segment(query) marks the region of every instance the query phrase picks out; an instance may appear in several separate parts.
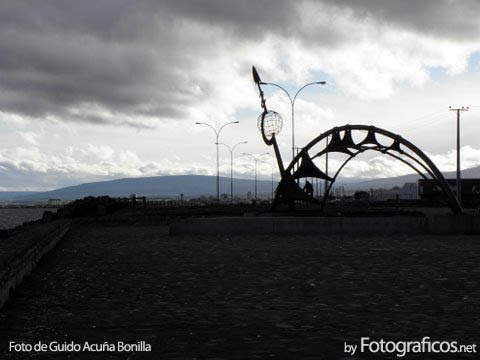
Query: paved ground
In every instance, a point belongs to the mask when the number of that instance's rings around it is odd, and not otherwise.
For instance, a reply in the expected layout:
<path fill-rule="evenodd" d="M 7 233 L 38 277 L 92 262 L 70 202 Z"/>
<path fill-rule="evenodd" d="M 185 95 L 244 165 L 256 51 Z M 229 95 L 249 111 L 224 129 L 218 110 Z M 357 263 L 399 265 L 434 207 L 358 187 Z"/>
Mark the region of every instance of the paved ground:
<path fill-rule="evenodd" d="M 331 359 L 352 358 L 343 353 L 344 342 L 358 344 L 361 336 L 389 340 L 416 340 L 426 335 L 434 339 L 480 344 L 480 236 L 439 237 L 427 236 L 364 237 L 274 236 L 168 236 L 161 226 L 118 226 L 77 224 L 56 250 L 45 258 L 31 277 L 24 282 L 10 302 L 0 312 L 0 359 L 59 358 L 78 358 L 239 359 L 270 358 L 299 359 Z M 10 340 L 34 343 L 39 341 L 112 342 L 121 341 L 133 343 L 143 340 L 152 345 L 153 353 L 108 354 L 75 353 L 19 354 L 9 353 L 6 347 Z M 424 354 L 419 357 L 406 355 L 405 359 L 432 358 Z M 371 359 L 376 357 L 364 354 L 353 358 Z M 463 358 L 457 354 L 443 357 L 450 359 Z"/>

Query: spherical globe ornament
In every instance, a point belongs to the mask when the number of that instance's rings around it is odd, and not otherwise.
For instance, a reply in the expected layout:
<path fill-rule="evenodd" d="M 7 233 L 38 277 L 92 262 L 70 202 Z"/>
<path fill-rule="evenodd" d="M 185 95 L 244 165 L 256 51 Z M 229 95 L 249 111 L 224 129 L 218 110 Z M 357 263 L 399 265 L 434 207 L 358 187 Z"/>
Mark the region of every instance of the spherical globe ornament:
<path fill-rule="evenodd" d="M 271 111 L 267 111 L 265 115 L 263 114 L 260 115 L 257 121 L 257 126 L 260 131 L 263 131 L 266 137 L 270 138 L 274 135 L 278 135 L 283 127 L 283 121 L 280 115 L 277 112 L 269 110 Z M 263 124 L 263 130 L 262 127 L 262 118 L 264 115 Z"/>

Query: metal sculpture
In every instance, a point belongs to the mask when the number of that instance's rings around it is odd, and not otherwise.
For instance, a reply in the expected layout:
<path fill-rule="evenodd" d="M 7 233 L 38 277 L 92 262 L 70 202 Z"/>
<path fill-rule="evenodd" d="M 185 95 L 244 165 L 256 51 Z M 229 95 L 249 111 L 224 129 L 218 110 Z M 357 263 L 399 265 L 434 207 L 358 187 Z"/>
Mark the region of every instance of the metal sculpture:
<path fill-rule="evenodd" d="M 280 203 L 287 203 L 292 210 L 296 201 L 304 201 L 318 204 L 324 208 L 333 185 L 342 169 L 354 158 L 368 150 L 373 150 L 392 157 L 410 167 L 422 177 L 426 179 L 430 177 L 435 180 L 445 195 L 449 205 L 454 213 L 458 214 L 462 212 L 460 204 L 442 174 L 426 154 L 413 144 L 399 135 L 383 129 L 372 126 L 360 125 L 346 125 L 333 128 L 316 137 L 299 152 L 285 170 L 276 138 L 282 127 L 282 121 L 279 114 L 267 109 L 265 97 L 261 87 L 262 82 L 254 66 L 252 70 L 254 80 L 257 85 L 263 111 L 259 118 L 257 123 L 265 143 L 274 149 L 281 177 L 272 206 L 274 210 Z M 322 156 L 332 153 L 341 153 L 345 155 L 346 159 L 331 178 L 315 165 L 315 160 Z M 310 194 L 303 191 L 298 183 L 299 178 L 314 178 L 326 180 L 328 186 L 322 200 L 317 199 Z M 317 150 L 318 145 L 327 137 L 331 137 L 329 143 L 323 148 Z M 384 140 L 378 141 L 379 136 L 390 142 L 386 145 Z"/>

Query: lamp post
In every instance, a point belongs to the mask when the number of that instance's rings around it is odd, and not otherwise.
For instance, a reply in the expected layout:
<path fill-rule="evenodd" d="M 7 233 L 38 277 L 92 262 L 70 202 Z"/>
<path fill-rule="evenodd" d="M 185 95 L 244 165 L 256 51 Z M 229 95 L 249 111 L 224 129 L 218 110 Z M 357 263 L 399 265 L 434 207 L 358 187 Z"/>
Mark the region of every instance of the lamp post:
<path fill-rule="evenodd" d="M 295 156 L 295 138 L 294 115 L 294 108 L 296 99 L 300 92 L 305 88 L 311 85 L 323 85 L 327 83 L 325 81 L 321 81 L 311 82 L 304 85 L 296 92 L 293 98 L 291 96 L 287 90 L 281 86 L 277 84 L 268 82 L 263 82 L 259 79 L 258 83 L 262 85 L 269 85 L 277 87 L 283 91 L 288 97 L 290 101 L 291 105 L 291 110 L 292 132 L 292 161 Z"/>
<path fill-rule="evenodd" d="M 230 183 L 231 203 L 233 203 L 233 153 L 235 148 L 239 145 L 244 144 L 249 142 L 247 141 L 237 142 L 233 147 L 231 147 L 224 143 L 220 143 L 220 144 L 225 146 L 230 152 Z"/>
<path fill-rule="evenodd" d="M 216 163 L 217 169 L 216 182 L 217 202 L 221 201 L 220 200 L 219 181 L 219 146 L 218 148 L 219 142 L 219 137 L 221 132 L 225 126 L 232 124 L 237 124 L 240 122 L 238 121 L 233 121 L 225 124 L 221 126 L 218 130 L 216 129 L 211 125 L 207 123 L 201 122 L 197 122 L 194 124 L 199 125 L 203 125 L 207 126 L 213 130 L 215 134 L 216 140 L 215 142 L 216 146 Z"/>
<path fill-rule="evenodd" d="M 271 168 L 271 200 L 273 203 L 274 195 L 274 174 L 275 166 L 268 162 L 263 161 L 261 162 L 267 165 Z"/>
<path fill-rule="evenodd" d="M 259 160 L 262 156 L 269 155 L 269 152 L 267 152 L 255 156 L 255 155 L 248 153 L 242 153 L 242 155 L 247 156 L 249 156 L 253 158 L 255 163 L 255 200 L 257 200 L 257 165 Z"/>

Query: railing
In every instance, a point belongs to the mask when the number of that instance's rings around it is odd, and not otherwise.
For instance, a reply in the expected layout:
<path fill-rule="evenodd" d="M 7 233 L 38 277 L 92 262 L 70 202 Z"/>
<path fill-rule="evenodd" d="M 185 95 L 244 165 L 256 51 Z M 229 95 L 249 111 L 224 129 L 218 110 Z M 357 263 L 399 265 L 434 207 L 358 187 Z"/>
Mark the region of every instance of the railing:
<path fill-rule="evenodd" d="M 131 196 L 129 197 L 124 197 L 114 198 L 119 202 L 128 204 L 128 206 L 135 207 L 163 207 L 167 208 L 182 207 L 222 207 L 226 206 L 231 207 L 242 206 L 255 206 L 255 204 L 251 199 L 249 200 L 239 201 L 232 204 L 230 200 L 218 203 L 214 200 L 203 200 L 199 199 L 189 200 L 175 199 L 149 200 L 144 196 L 140 197 L 136 196 Z M 271 200 L 257 200 L 256 205 L 267 205 L 271 204 Z"/>

